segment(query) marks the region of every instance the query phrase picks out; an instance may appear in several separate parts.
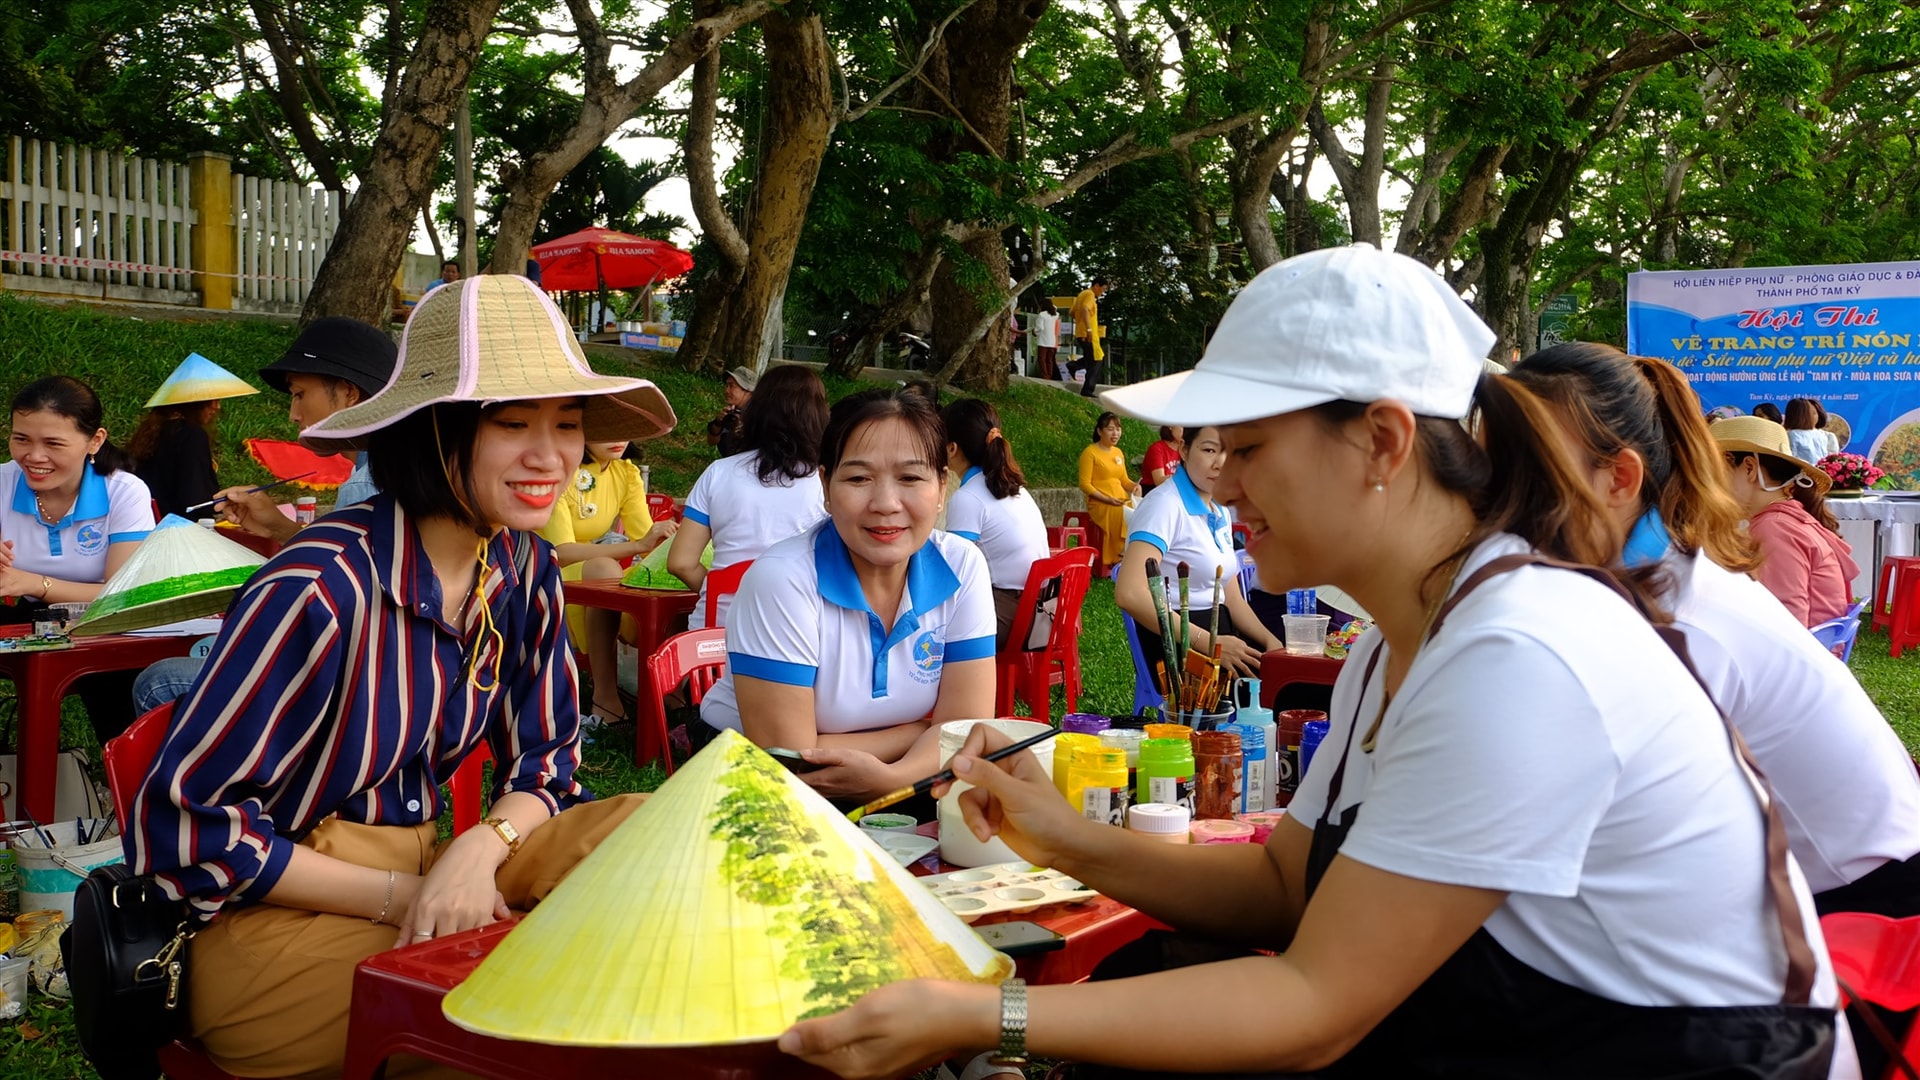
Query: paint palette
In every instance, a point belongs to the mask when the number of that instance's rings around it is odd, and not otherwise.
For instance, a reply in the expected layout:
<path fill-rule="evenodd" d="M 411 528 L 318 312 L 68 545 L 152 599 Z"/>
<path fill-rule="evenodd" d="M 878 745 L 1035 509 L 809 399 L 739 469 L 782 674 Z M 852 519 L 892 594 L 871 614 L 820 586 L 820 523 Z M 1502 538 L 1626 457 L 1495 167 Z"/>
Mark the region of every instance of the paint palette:
<path fill-rule="evenodd" d="M 866 830 L 867 836 L 904 866 L 909 866 L 930 854 L 938 845 L 938 839 L 911 832 L 897 832 Z"/>
<path fill-rule="evenodd" d="M 948 909 L 964 921 L 970 922 L 987 915 L 1005 912 L 1022 912 L 1053 904 L 1085 901 L 1098 896 L 1097 892 L 1059 871 L 1039 868 L 1023 862 L 1012 862 L 930 876 L 920 879 Z"/>

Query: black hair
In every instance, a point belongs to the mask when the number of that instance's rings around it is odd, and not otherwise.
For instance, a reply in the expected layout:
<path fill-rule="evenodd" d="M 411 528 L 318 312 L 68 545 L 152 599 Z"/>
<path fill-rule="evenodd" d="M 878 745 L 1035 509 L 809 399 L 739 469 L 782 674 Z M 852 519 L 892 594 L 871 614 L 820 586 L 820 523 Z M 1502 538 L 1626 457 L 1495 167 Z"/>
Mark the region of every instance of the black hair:
<path fill-rule="evenodd" d="M 1004 499 L 1016 495 L 1025 485 L 1025 478 L 1004 435 L 1000 431 L 1000 418 L 992 405 L 983 400 L 967 398 L 948 405 L 941 414 L 948 441 L 956 445 L 971 463 L 982 470 L 985 485 L 995 499 Z"/>
<path fill-rule="evenodd" d="M 1820 428 L 1819 406 L 1813 400 L 1805 398 L 1797 398 L 1790 401 L 1785 411 L 1784 426 L 1790 430 L 1808 430 Z"/>
<path fill-rule="evenodd" d="M 148 464 L 158 449 L 161 437 L 166 430 L 180 424 L 187 424 L 206 430 L 213 417 L 215 401 L 200 401 L 155 406 L 146 410 L 129 441 L 125 451 L 134 469 L 142 468 Z"/>
<path fill-rule="evenodd" d="M 821 441 L 828 417 L 825 389 L 820 377 L 810 368 L 799 365 L 782 365 L 771 368 L 758 380 L 756 391 L 750 397 L 742 415 L 742 447 L 758 453 L 757 476 L 762 485 L 790 486 L 791 481 L 812 475 L 818 466 Z"/>
<path fill-rule="evenodd" d="M 1110 424 L 1120 424 L 1120 419 L 1115 412 L 1103 411 L 1099 415 L 1094 424 L 1091 442 L 1099 443 L 1101 436 L 1101 431 Z"/>
<path fill-rule="evenodd" d="M 1784 426 L 1784 417 L 1780 408 L 1772 402 L 1763 402 L 1753 407 L 1752 415 Z"/>
<path fill-rule="evenodd" d="M 56 375 L 40 379 L 21 389 L 13 398 L 11 409 L 12 414 L 51 412 L 73 422 L 84 440 L 89 440 L 103 428 L 103 406 L 97 393 L 87 384 L 70 376 Z M 108 438 L 92 455 L 94 472 L 103 477 L 133 467 L 128 455 Z"/>
<path fill-rule="evenodd" d="M 409 516 L 418 519 L 441 517 L 472 528 L 481 538 L 491 534 L 492 524 L 477 517 L 478 498 L 472 475 L 473 451 L 482 419 L 510 403 L 500 402 L 485 406 L 471 402 L 449 402 L 424 407 L 369 435 L 367 449 L 372 480 L 379 490 L 392 496 Z M 456 492 L 451 477 L 460 476 L 460 490 Z"/>
<path fill-rule="evenodd" d="M 1091 286 L 1106 286 L 1109 284 L 1107 279 L 1102 276 L 1095 276 L 1091 282 Z"/>
<path fill-rule="evenodd" d="M 444 259 L 440 267 L 443 271 L 448 267 L 453 267 L 457 272 L 460 267 L 458 259 Z"/>
<path fill-rule="evenodd" d="M 1169 426 L 1163 424 L 1158 430 L 1160 440 L 1171 443 L 1184 437 L 1185 428 L 1177 425 Z M 1176 430 L 1182 433 L 1178 436 L 1174 435 Z"/>
<path fill-rule="evenodd" d="M 938 389 L 930 379 L 918 378 L 902 382 L 902 390 L 907 393 L 921 396 L 938 408 Z"/>
<path fill-rule="evenodd" d="M 819 461 L 823 477 L 830 480 L 854 434 L 869 423 L 898 418 L 907 424 L 930 468 L 943 474 L 947 466 L 946 433 L 939 414 L 929 400 L 915 393 L 883 388 L 852 394 L 833 404 L 821 439 Z"/>
<path fill-rule="evenodd" d="M 1760 469 L 1773 485 L 1788 485 L 1787 492 L 1792 499 L 1798 502 L 1821 526 L 1838 535 L 1839 529 L 1838 520 L 1826 504 L 1826 497 L 1815 488 L 1797 483 L 1803 472 L 1799 465 L 1776 456 L 1745 451 L 1736 451 L 1728 454 L 1728 458 L 1737 468 L 1747 457 L 1756 459 Z"/>

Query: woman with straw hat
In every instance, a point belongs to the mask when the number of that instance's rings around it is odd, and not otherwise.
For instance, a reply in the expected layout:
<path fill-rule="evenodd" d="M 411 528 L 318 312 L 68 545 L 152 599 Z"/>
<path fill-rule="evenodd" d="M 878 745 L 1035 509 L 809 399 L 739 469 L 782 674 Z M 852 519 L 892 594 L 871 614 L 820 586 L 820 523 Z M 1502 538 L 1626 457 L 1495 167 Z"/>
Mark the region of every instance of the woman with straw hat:
<path fill-rule="evenodd" d="M 1234 301 L 1194 371 L 1105 393 L 1106 404 L 1154 424 L 1221 425 L 1228 456 L 1214 491 L 1251 530 L 1248 549 L 1269 592 L 1329 582 L 1359 599 L 1378 621 L 1355 645 L 1333 694 L 1332 725 L 1284 819 L 1264 845 L 1171 846 L 1080 818 L 1027 755 L 990 763 L 980 753 L 1004 741 L 978 727 L 952 762 L 972 829 L 1179 929 L 1125 946 L 1085 985 L 992 988 L 928 981 L 884 986 L 838 1015 L 803 1021 L 781 1037 L 781 1048 L 847 1077 L 894 1076 L 960 1047 L 1000 1046 L 1006 1060 L 1034 1054 L 1100 1064 L 1080 1076 L 1441 1076 L 1826 1077 L 1836 1058 L 1836 992 L 1807 890 L 1715 707 L 1632 601 L 1646 599 L 1632 576 L 1542 562 L 1532 549 L 1565 550 L 1587 564 L 1610 562 L 1617 530 L 1558 441 L 1547 407 L 1508 376 L 1481 372 L 1493 335 L 1439 276 L 1413 260 L 1360 245 L 1297 256 L 1261 272 Z M 1173 1023 L 1142 1023 L 1147 1002 L 1196 1002 Z"/>
<path fill-rule="evenodd" d="M 1837 522 L 1824 503 L 1832 480 L 1821 469 L 1793 453 L 1787 428 L 1757 417 L 1741 417 L 1715 422 L 1709 430 L 1727 457 L 1730 489 L 1746 513 L 1749 533 L 1760 547 L 1762 560 L 1755 575 L 1803 625 L 1811 627 L 1841 616 L 1850 608 L 1851 583 L 1859 572 L 1848 543 L 1838 536 Z"/>
<path fill-rule="evenodd" d="M 536 901 L 636 804 L 631 797 L 585 803 L 579 780 L 577 672 L 567 643 L 558 567 L 551 548 L 536 538 L 587 442 L 655 438 L 673 427 L 673 411 L 651 382 L 592 373 L 564 318 L 537 288 L 518 276 L 482 276 L 447 285 L 424 300 L 406 328 L 394 379 L 378 394 L 303 431 L 316 449 L 368 449 L 379 495 L 312 524 L 256 574 L 229 614 L 204 673 L 180 704 L 148 779 L 129 813 L 131 862 L 212 921 L 192 942 L 190 1031 L 223 1069 L 248 1076 L 292 1076 L 341 1068 L 353 967 L 366 955 L 485 924 Z M 495 762 L 490 819 L 436 845 L 439 789 L 483 739 Z"/>

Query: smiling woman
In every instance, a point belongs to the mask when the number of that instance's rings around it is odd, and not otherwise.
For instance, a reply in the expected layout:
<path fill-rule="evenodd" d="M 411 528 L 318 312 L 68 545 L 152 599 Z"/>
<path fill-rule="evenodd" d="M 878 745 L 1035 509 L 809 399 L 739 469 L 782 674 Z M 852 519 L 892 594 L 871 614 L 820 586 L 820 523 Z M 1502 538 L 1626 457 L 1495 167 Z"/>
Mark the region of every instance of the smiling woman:
<path fill-rule="evenodd" d="M 988 715 L 993 692 L 994 615 L 987 564 L 975 545 L 932 528 L 943 498 L 947 455 L 944 428 L 931 403 L 918 395 L 880 389 L 847 397 L 833 407 L 822 442 L 820 473 L 824 479 L 829 520 L 767 549 L 743 578 L 727 622 L 728 671 L 701 705 L 708 730 L 734 728 L 761 746 L 797 749 L 818 768 L 802 778 L 828 797 L 858 801 L 907 785 L 939 769 L 938 727 L 947 720 Z"/>

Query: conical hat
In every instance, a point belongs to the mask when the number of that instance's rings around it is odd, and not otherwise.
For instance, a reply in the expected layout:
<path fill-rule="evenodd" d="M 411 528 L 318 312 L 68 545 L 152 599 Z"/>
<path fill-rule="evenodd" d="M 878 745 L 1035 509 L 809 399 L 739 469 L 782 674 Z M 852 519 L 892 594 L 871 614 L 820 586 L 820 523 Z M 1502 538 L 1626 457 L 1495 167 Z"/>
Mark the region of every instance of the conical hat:
<path fill-rule="evenodd" d="M 265 560 L 259 554 L 175 515 L 169 515 L 139 545 L 124 565 L 108 580 L 70 632 L 75 637 L 131 631 L 219 613 Z"/>
<path fill-rule="evenodd" d="M 193 352 L 176 368 L 154 393 L 144 407 L 149 408 L 165 405 L 176 405 L 257 394 L 259 390 L 198 353 Z"/>
<path fill-rule="evenodd" d="M 748 740 L 729 730 L 692 759 L 570 873 L 443 1002 L 444 1015 L 459 1027 L 490 1036 L 562 1045 L 660 1047 L 748 1043 L 774 1039 L 799 1019 L 843 1010 L 871 989 L 903 979 L 929 978 L 998 983 L 1012 973 L 1012 961 L 994 951 L 840 812 Z"/>

